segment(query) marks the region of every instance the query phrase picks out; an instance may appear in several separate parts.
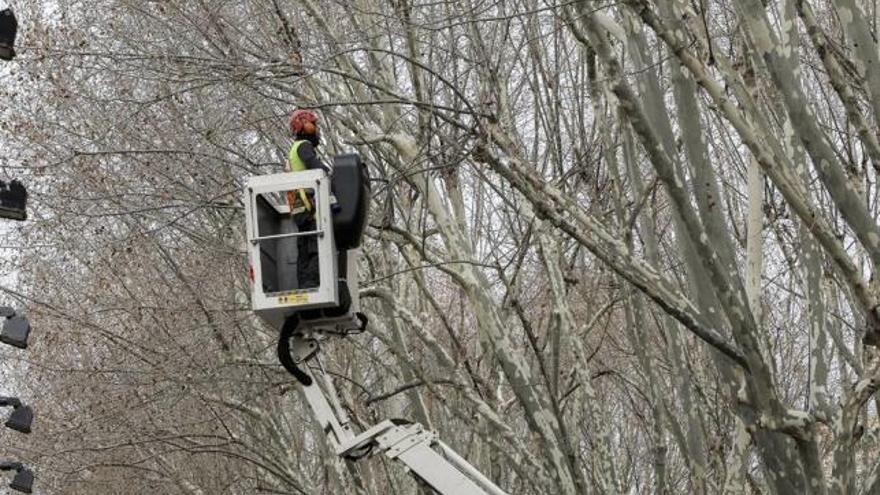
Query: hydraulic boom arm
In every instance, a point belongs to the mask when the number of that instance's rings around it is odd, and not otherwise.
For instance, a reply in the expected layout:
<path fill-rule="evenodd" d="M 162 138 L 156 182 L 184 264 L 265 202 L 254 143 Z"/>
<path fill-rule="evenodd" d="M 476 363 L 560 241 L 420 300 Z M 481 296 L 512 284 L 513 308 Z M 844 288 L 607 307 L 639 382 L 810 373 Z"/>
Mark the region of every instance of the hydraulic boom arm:
<path fill-rule="evenodd" d="M 292 337 L 284 334 L 279 341 L 278 352 L 283 365 L 301 382 L 307 400 L 321 427 L 328 435 L 336 454 L 346 459 L 358 459 L 365 456 L 381 453 L 390 459 L 404 464 L 411 475 L 442 495 L 506 495 L 506 493 L 438 438 L 436 433 L 425 429 L 421 424 L 395 420 L 385 420 L 358 435 L 352 432 L 347 416 L 338 403 L 332 381 L 321 371 L 315 376 L 306 364 L 318 354 L 319 348 L 318 341 L 295 333 Z M 301 365 L 295 366 L 290 358 Z M 296 371 L 289 369 L 292 364 Z"/>

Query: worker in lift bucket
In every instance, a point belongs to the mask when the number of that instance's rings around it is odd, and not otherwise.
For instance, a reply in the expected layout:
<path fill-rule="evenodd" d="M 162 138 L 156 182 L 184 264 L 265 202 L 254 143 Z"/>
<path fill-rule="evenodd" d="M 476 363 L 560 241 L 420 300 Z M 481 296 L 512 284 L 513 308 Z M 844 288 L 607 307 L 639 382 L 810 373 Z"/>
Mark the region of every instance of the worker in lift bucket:
<path fill-rule="evenodd" d="M 317 155 L 316 150 L 320 143 L 320 135 L 317 116 L 309 110 L 297 109 L 292 112 L 289 119 L 289 128 L 295 138 L 288 153 L 288 165 L 290 173 L 320 168 L 329 174 L 331 170 L 321 162 Z M 297 238 L 297 284 L 300 289 L 315 288 L 320 282 L 317 238 L 313 236 L 302 236 Z M 287 201 L 299 232 L 316 231 L 316 207 L 313 190 L 301 189 L 287 192 Z"/>

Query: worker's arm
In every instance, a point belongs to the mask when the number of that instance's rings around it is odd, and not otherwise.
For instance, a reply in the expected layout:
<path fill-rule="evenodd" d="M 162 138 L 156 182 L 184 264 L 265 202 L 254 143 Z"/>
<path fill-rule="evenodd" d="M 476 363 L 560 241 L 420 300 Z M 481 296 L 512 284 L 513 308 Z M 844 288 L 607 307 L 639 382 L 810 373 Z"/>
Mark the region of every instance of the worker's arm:
<path fill-rule="evenodd" d="M 330 169 L 322 163 L 316 153 L 314 146 L 309 142 L 304 142 L 298 147 L 297 152 L 298 156 L 309 170 L 316 169 L 323 169 L 326 173 L 330 174 Z"/>

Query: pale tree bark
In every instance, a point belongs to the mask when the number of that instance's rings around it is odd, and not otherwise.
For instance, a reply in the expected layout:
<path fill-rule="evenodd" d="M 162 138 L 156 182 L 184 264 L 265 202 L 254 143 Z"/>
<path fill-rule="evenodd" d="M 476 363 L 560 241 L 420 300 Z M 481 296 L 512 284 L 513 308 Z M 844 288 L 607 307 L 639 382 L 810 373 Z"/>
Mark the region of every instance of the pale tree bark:
<path fill-rule="evenodd" d="M 24 174 L 35 193 L 32 220 L 0 247 L 19 287 L 0 287 L 0 296 L 26 306 L 40 335 L 24 358 L 7 356 L 29 373 L 8 373 L 44 418 L 27 447 L 6 452 L 37 465 L 46 492 L 131 493 L 413 493 L 419 489 L 396 465 L 369 459 L 352 465 L 335 462 L 290 379 L 279 369 L 271 352 L 275 336 L 249 313 L 240 188 L 249 175 L 280 171 L 289 143 L 283 116 L 293 107 L 311 107 L 322 119 L 322 157 L 356 150 L 369 164 L 375 198 L 361 267 L 370 331 L 325 346 L 322 362 L 357 428 L 400 415 L 424 422 L 511 493 L 872 493 L 877 491 L 875 313 L 878 197 L 876 8 L 864 2 L 641 2 L 428 2 L 360 0 L 343 4 L 273 0 L 222 2 L 85 0 L 69 11 L 28 4 L 22 54 L 9 73 L 8 107 L 4 107 L 0 176 Z"/>

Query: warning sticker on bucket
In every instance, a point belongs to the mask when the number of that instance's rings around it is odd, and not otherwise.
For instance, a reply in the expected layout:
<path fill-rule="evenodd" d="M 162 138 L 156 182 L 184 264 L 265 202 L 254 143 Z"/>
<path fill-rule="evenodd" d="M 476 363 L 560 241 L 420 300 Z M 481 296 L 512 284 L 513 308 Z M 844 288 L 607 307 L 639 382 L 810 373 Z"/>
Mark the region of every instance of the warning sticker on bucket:
<path fill-rule="evenodd" d="M 308 295 L 304 293 L 294 293 L 283 295 L 278 297 L 278 304 L 304 304 L 308 302 Z"/>

